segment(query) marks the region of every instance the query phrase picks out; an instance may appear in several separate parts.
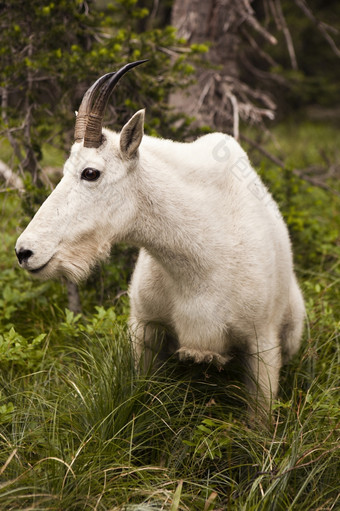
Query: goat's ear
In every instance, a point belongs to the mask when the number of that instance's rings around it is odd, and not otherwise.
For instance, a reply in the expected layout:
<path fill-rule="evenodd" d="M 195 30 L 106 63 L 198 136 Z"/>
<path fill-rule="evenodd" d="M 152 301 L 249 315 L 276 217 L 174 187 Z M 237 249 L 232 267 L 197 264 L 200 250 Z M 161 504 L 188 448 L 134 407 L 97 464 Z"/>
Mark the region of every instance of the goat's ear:
<path fill-rule="evenodd" d="M 123 155 L 128 158 L 131 158 L 135 156 L 142 139 L 144 132 L 144 126 L 145 110 L 143 109 L 137 112 L 124 126 L 121 131 L 120 136 L 120 149 Z"/>

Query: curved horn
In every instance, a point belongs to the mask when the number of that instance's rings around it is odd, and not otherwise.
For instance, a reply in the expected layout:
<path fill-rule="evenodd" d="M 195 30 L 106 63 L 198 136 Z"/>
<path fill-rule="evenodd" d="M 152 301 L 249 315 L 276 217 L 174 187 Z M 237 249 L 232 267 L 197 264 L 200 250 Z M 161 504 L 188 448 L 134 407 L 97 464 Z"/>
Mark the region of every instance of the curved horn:
<path fill-rule="evenodd" d="M 134 67 L 146 62 L 148 60 L 141 60 L 135 62 L 129 63 L 124 66 L 118 71 L 107 78 L 108 75 L 104 75 L 103 79 L 100 83 L 100 88 L 98 87 L 88 95 L 91 99 L 91 103 L 89 99 L 90 110 L 87 116 L 87 119 L 84 136 L 84 147 L 98 148 L 101 144 L 102 134 L 102 124 L 106 106 L 110 96 L 121 77 L 128 71 Z M 98 91 L 98 93 L 92 107 L 94 93 Z M 100 78 L 96 83 L 101 80 Z"/>
<path fill-rule="evenodd" d="M 90 87 L 84 95 L 82 101 L 80 105 L 76 119 L 74 135 L 74 140 L 79 143 L 84 137 L 89 114 L 90 114 L 91 109 L 95 94 L 98 90 L 103 84 L 116 73 L 111 72 L 102 76 Z"/>

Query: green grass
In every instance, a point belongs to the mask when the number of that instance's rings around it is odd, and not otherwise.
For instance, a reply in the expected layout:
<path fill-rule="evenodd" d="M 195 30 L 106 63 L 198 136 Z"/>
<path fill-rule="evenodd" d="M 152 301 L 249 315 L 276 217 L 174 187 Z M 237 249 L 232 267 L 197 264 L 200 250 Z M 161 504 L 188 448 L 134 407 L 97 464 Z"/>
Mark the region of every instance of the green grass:
<path fill-rule="evenodd" d="M 125 289 L 129 271 L 123 264 L 134 257 L 118 250 L 114 256 L 114 263 L 101 268 L 101 277 L 108 282 L 98 287 L 93 279 L 81 288 L 84 316 L 75 316 L 67 310 L 66 291 L 62 283 L 33 281 L 17 267 L 13 248 L 22 216 L 21 203 L 13 192 L 0 194 L 0 222 L 2 237 L 0 252 L 0 510 L 197 511 L 251 510 L 277 511 L 340 510 L 339 476 L 340 470 L 340 427 L 339 384 L 340 380 L 339 319 L 340 296 L 339 227 L 339 199 L 299 181 L 265 162 L 259 162 L 260 170 L 284 210 L 292 234 L 299 278 L 305 295 L 308 319 L 301 350 L 291 363 L 282 369 L 281 387 L 271 423 L 249 425 L 246 409 L 247 396 L 236 369 L 231 374 L 197 366 L 192 367 L 170 360 L 166 367 L 154 374 L 140 377 L 134 369 L 126 327 L 128 307 L 125 295 L 112 302 L 119 290 Z M 322 135 L 308 125 L 296 138 L 296 162 L 302 157 L 301 149 L 306 142 L 305 161 L 313 161 L 315 148 Z M 291 140 L 283 127 L 277 127 L 282 143 L 289 147 Z M 337 150 L 336 134 L 329 153 L 333 158 Z"/>
<path fill-rule="evenodd" d="M 123 330 L 114 337 L 84 338 L 74 346 L 65 347 L 53 362 L 43 364 L 39 371 L 23 376 L 12 375 L 3 382 L 3 401 L 14 406 L 4 415 L 1 431 L 1 464 L 0 509 L 56 509 L 60 510 L 97 509 L 123 509 L 130 504 L 145 503 L 154 505 L 154 509 L 302 509 L 334 509 L 338 498 L 339 442 L 339 359 L 334 347 L 335 332 L 319 345 L 310 343 L 302 350 L 301 357 L 287 370 L 282 384 L 293 387 L 289 395 L 278 399 L 273 426 L 249 428 L 242 401 L 246 397 L 236 382 L 223 382 L 223 376 L 210 371 L 205 374 L 183 367 L 179 370 L 173 363 L 167 371 L 144 379 L 138 378 L 134 373 L 127 338 Z M 327 352 L 328 367 L 319 376 L 310 362 L 309 350 L 315 351 L 314 357 Z M 173 508 L 178 488 L 181 492 L 178 504 Z"/>

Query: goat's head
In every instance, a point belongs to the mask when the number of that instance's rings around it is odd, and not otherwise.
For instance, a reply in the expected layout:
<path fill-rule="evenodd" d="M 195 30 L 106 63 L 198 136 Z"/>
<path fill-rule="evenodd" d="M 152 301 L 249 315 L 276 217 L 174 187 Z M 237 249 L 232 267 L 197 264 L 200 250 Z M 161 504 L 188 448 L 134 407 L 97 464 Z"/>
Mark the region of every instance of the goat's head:
<path fill-rule="evenodd" d="M 143 136 L 144 110 L 137 112 L 123 128 L 120 135 L 101 128 L 107 102 L 118 80 L 130 69 L 146 61 L 138 61 L 126 65 L 115 73 L 108 73 L 97 80 L 84 95 L 76 120 L 75 131 L 75 142 L 72 147 L 70 156 L 65 164 L 63 177 L 55 189 L 43 204 L 16 243 L 16 253 L 21 267 L 44 279 L 57 277 L 63 275 L 74 281 L 86 277 L 95 262 L 107 256 L 113 242 L 119 241 L 128 229 L 135 215 L 134 199 L 131 189 L 133 169 L 138 163 L 138 148 Z"/>

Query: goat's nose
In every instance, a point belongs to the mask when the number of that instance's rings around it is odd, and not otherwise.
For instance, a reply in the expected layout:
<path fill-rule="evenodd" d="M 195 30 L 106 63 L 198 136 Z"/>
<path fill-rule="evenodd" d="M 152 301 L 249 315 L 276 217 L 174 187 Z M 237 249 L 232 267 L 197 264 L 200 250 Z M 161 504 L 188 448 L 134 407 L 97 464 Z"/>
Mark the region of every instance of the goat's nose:
<path fill-rule="evenodd" d="M 24 249 L 20 249 L 19 251 L 15 250 L 16 254 L 17 257 L 20 264 L 23 262 L 26 262 L 33 254 L 34 253 L 30 250 Z"/>

